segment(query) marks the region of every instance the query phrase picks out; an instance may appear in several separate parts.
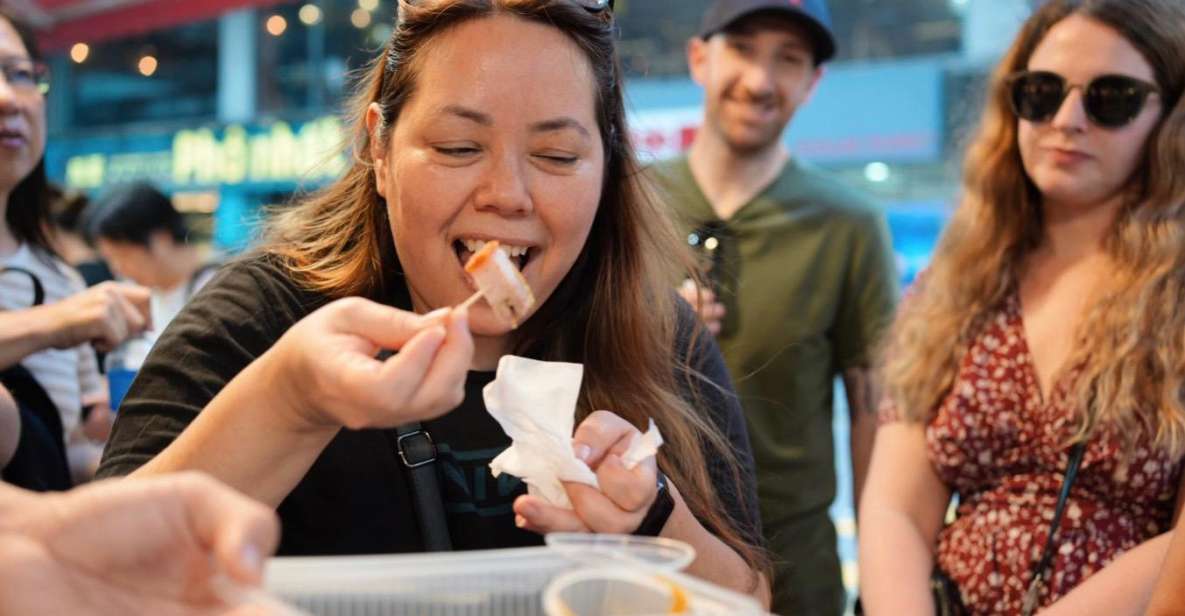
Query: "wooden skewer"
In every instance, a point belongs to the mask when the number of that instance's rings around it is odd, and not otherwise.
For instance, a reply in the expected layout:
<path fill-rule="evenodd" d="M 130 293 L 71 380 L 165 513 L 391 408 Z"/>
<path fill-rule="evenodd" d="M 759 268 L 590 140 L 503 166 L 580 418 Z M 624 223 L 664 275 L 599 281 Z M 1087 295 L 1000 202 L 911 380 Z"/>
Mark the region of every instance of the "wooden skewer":
<path fill-rule="evenodd" d="M 480 299 L 484 296 L 481 290 L 479 290 L 459 305 L 458 309 L 465 308 L 463 309 L 468 309 Z"/>

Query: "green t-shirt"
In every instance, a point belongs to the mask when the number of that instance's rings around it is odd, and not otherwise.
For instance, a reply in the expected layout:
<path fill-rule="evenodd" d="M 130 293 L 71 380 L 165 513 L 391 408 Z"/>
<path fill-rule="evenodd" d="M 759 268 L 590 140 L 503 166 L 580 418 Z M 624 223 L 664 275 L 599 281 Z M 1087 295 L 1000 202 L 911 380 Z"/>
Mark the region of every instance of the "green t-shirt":
<path fill-rule="evenodd" d="M 836 494 L 832 420 L 834 378 L 845 369 L 866 363 L 878 335 L 890 320 L 897 296 L 897 280 L 885 217 L 866 199 L 813 168 L 791 158 L 775 181 L 726 221 L 721 221 L 695 181 L 685 157 L 658 165 L 660 184 L 667 192 L 665 196 L 687 231 L 714 225 L 721 255 L 714 278 L 727 313 L 718 340 L 735 383 L 748 422 L 757 469 L 763 523 L 769 532 L 810 514 L 826 512 Z"/>

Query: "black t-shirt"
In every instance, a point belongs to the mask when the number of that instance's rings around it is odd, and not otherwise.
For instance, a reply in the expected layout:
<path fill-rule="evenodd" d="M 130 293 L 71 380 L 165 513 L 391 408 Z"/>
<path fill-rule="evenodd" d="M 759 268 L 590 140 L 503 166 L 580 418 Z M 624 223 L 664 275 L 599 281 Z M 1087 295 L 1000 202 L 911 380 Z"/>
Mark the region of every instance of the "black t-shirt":
<path fill-rule="evenodd" d="M 143 465 L 171 443 L 230 380 L 265 351 L 292 325 L 329 301 L 325 296 L 300 288 L 272 258 L 264 256 L 234 262 L 203 288 L 163 332 L 122 404 L 98 474 L 103 477 L 126 475 Z M 395 430 L 342 430 L 327 446 L 305 476 L 277 508 L 282 526 L 281 556 L 417 552 L 423 549 L 406 472 L 397 454 Z M 464 403 L 450 413 L 423 424 L 437 445 L 440 484 L 454 549 L 464 550 L 541 545 L 541 536 L 515 527 L 512 502 L 527 489 L 521 480 L 504 474 L 496 479 L 489 473 L 488 463 L 511 444 L 509 439 L 485 409 L 481 389 L 496 376 L 491 372 L 469 372 Z M 691 399 L 698 400 L 734 448 L 742 466 L 740 486 L 723 464 L 709 464 L 709 471 L 725 508 L 751 542 L 760 542 L 752 458 L 744 422 L 719 352 L 706 335 L 697 347 L 692 363 L 711 383 L 698 386 Z M 405 288 L 388 302 L 405 309 L 410 305 Z M 685 347 L 691 313 L 681 318 L 681 347 Z M 250 446 L 251 435 L 243 435 L 243 446 Z"/>

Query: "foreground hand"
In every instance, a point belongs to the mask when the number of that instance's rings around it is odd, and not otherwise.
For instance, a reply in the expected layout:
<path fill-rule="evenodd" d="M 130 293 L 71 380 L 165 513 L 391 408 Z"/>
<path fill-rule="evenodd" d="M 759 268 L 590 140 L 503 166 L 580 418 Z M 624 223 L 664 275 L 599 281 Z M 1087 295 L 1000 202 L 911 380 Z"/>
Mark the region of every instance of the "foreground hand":
<path fill-rule="evenodd" d="M 679 295 L 692 306 L 707 328 L 713 335 L 717 335 L 721 331 L 722 321 L 727 312 L 725 306 L 717 300 L 716 294 L 710 289 L 699 287 L 691 279 L 685 279 L 678 291 Z"/>
<path fill-rule="evenodd" d="M 466 310 L 445 309 L 424 316 L 357 298 L 347 298 L 328 304 L 298 322 L 263 356 L 276 391 L 292 413 L 298 427 L 309 429 L 343 426 L 352 429 L 392 426 L 437 417 L 457 407 L 464 399 L 464 384 L 474 351 Z M 399 350 L 385 361 L 375 358 L 380 349 Z"/>
<path fill-rule="evenodd" d="M 45 307 L 53 316 L 52 346 L 61 349 L 70 348 L 90 342 L 101 352 L 109 351 L 128 339 L 142 333 L 151 327 L 150 308 L 150 290 L 136 285 L 109 281 L 100 284 Z"/>
<path fill-rule="evenodd" d="M 278 540 L 278 526 L 274 512 L 201 474 L 190 473 L 147 479 L 123 479 L 99 482 L 66 493 L 34 495 L 6 487 L 0 497 L 28 499 L 26 504 L 0 521 L 0 614 L 224 614 L 229 610 L 210 589 L 213 575 L 225 575 L 241 585 L 256 586 L 261 581 L 263 560 L 275 550 Z"/>
<path fill-rule="evenodd" d="M 657 464 L 652 456 L 631 469 L 625 468 L 621 458 L 639 431 L 622 418 L 608 411 L 598 411 L 589 415 L 576 430 L 572 444 L 578 457 L 586 461 L 597 475 L 601 491 L 583 484 L 565 482 L 565 488 L 574 508 L 569 510 L 556 507 L 528 494 L 515 499 L 514 509 L 519 526 L 541 533 L 558 532 L 585 532 L 629 534 L 638 529 L 657 494 Z"/>

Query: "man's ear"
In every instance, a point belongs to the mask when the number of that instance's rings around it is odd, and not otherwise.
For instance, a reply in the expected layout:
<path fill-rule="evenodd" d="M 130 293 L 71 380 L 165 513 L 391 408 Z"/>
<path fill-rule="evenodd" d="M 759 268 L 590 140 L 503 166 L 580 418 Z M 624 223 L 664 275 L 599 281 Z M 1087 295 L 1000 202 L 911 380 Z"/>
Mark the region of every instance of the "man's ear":
<path fill-rule="evenodd" d="M 702 87 L 705 85 L 707 78 L 707 59 L 709 42 L 697 36 L 689 39 L 686 45 L 686 52 L 688 65 L 691 78 Z"/>
<path fill-rule="evenodd" d="M 366 108 L 365 121 L 368 133 L 369 154 L 373 165 L 376 192 L 385 198 L 385 185 L 386 177 L 385 173 L 387 152 L 383 145 L 385 136 L 386 127 L 384 123 L 382 107 L 377 102 L 373 102 Z"/>

